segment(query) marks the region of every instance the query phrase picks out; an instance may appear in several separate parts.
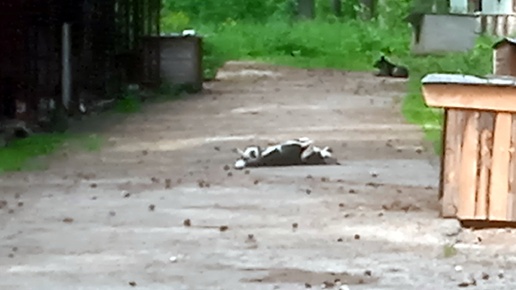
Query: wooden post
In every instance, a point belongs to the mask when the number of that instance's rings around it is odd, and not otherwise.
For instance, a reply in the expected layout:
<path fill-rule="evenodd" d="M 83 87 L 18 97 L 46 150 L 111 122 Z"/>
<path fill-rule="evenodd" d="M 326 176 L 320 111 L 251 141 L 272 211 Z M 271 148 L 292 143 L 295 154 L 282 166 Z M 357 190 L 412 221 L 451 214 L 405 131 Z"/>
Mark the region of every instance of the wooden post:
<path fill-rule="evenodd" d="M 463 141 L 463 132 L 465 121 L 465 114 L 457 109 L 446 109 L 445 136 L 443 136 L 444 140 L 442 170 L 442 187 L 441 185 L 442 204 L 441 217 L 446 218 L 456 217 L 459 201 L 459 194 L 460 182 L 459 178 L 460 172 L 461 149 Z"/>
<path fill-rule="evenodd" d="M 464 138 L 462 148 L 462 154 L 460 164 L 460 174 L 459 178 L 460 182 L 459 193 L 459 204 L 457 213 L 457 217 L 464 219 L 475 219 L 475 206 L 477 167 L 477 161 L 479 138 L 479 133 L 477 129 L 478 125 L 479 114 L 477 110 L 473 112 L 468 112 L 468 116 L 464 133 Z"/>
<path fill-rule="evenodd" d="M 71 91 L 72 87 L 71 82 L 71 56 L 70 49 L 71 51 L 70 38 L 70 26 L 68 23 L 64 23 L 62 27 L 62 79 L 61 83 L 62 87 L 62 103 L 64 107 L 68 110 L 70 109 L 69 106 L 71 98 Z"/>

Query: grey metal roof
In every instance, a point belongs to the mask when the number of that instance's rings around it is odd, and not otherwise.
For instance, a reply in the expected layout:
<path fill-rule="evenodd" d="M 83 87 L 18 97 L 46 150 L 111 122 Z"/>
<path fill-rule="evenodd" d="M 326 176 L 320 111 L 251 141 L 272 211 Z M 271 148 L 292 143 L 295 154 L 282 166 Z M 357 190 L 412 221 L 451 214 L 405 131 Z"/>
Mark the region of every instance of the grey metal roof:
<path fill-rule="evenodd" d="M 447 74 L 435 73 L 426 75 L 422 80 L 422 84 L 455 84 L 478 85 L 507 86 L 516 86 L 516 77 L 506 76 L 496 76 L 492 75 L 484 77 L 480 77 L 471 75 L 455 74 Z"/>
<path fill-rule="evenodd" d="M 515 38 L 506 37 L 494 43 L 492 47 L 496 49 L 498 46 L 504 43 L 508 43 L 514 45 L 516 45 L 516 38 Z"/>

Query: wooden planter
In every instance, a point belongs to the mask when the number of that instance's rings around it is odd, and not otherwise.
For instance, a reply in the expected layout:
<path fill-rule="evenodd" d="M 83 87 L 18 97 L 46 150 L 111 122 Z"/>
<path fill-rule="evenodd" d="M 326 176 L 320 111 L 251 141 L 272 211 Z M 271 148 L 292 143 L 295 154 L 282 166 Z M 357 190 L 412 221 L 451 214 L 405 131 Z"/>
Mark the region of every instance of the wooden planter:
<path fill-rule="evenodd" d="M 443 131 L 443 153 L 441 179 L 442 217 L 452 217 L 465 220 L 516 221 L 516 157 L 514 150 L 516 143 L 516 77 L 499 77 L 481 78 L 473 76 L 446 74 L 430 74 L 423 78 L 423 95 L 428 106 L 445 108 L 445 127 Z"/>

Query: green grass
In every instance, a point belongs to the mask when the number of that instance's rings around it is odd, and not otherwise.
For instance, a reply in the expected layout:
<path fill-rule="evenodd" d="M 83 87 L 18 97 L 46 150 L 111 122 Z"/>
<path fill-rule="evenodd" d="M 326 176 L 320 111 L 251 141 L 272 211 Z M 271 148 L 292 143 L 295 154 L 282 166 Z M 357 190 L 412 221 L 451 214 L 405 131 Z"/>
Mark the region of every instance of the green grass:
<path fill-rule="evenodd" d="M 443 257 L 446 258 L 450 258 L 456 256 L 458 253 L 457 249 L 453 246 L 455 245 L 447 244 L 443 246 Z"/>
<path fill-rule="evenodd" d="M 118 113 L 135 113 L 140 111 L 142 107 L 141 101 L 139 97 L 136 92 L 127 90 L 117 101 L 114 108 L 114 111 Z"/>
<path fill-rule="evenodd" d="M 52 134 L 39 134 L 31 136 L 27 138 L 14 141 L 6 147 L 0 149 L 0 173 L 6 172 L 26 170 L 36 170 L 43 169 L 44 165 L 36 161 L 36 157 L 48 155 L 65 146 L 76 148 L 89 151 L 96 151 L 101 148 L 103 140 L 98 135 L 75 135 L 67 133 L 54 133 Z"/>
<path fill-rule="evenodd" d="M 40 135 L 36 135 L 22 140 L 13 141 L 8 147 L 0 148 L 0 172 L 15 171 L 26 169 L 28 169 L 28 162 L 35 157 L 52 153 L 64 143 L 69 137 L 65 134 L 44 134 Z"/>
<path fill-rule="evenodd" d="M 366 23 L 359 21 L 337 22 L 330 22 L 322 21 L 308 21 L 292 23 L 278 21 L 261 24 L 253 23 L 225 23 L 218 25 L 199 25 L 198 28 L 204 37 L 204 67 L 211 73 L 227 60 L 248 59 L 263 60 L 275 63 L 306 67 L 344 68 L 350 70 L 370 70 L 373 62 L 384 52 L 390 50 L 392 54 L 401 57 L 406 56 L 408 52 L 406 48 L 410 34 L 408 27 L 402 28 L 398 37 L 388 37 L 390 30 L 377 23 Z"/>

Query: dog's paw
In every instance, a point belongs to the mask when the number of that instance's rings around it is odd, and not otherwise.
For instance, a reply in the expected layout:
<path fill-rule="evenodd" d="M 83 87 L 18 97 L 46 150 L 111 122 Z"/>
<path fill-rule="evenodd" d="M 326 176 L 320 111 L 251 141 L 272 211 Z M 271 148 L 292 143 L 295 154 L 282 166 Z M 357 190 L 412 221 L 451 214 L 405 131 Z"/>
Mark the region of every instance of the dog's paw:
<path fill-rule="evenodd" d="M 245 168 L 246 164 L 246 162 L 244 160 L 240 159 L 236 161 L 234 165 L 234 168 L 237 169 L 241 170 L 241 169 Z"/>

